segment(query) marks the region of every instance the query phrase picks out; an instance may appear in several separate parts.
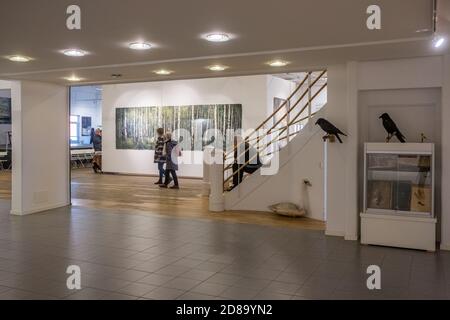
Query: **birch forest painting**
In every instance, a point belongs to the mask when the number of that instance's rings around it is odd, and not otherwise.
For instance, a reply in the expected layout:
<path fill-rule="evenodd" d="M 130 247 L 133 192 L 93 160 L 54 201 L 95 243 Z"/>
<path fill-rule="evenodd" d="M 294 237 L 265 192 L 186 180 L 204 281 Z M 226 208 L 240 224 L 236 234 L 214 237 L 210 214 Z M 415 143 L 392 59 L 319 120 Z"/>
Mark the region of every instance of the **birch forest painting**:
<path fill-rule="evenodd" d="M 190 135 L 191 146 L 191 150 L 202 151 L 205 145 L 209 144 L 207 137 L 205 137 L 205 131 L 212 129 L 218 129 L 224 136 L 228 130 L 237 130 L 242 128 L 242 105 L 238 104 L 223 104 L 219 105 L 172 106 L 154 107 L 116 108 L 116 149 L 154 150 L 157 128 L 161 127 L 166 132 L 174 132 L 182 129 Z M 178 139 L 181 137 L 174 137 Z"/>

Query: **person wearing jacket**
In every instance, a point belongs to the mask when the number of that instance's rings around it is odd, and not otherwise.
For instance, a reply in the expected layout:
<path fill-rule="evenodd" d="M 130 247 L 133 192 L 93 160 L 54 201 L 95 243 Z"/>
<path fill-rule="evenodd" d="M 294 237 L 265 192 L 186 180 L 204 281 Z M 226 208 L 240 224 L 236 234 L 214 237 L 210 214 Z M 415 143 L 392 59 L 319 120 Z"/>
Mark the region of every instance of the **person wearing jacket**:
<path fill-rule="evenodd" d="M 174 184 L 175 185 L 169 188 L 173 189 L 179 189 L 178 179 L 176 172 L 178 169 L 178 158 L 181 154 L 179 147 L 178 142 L 172 139 L 171 133 L 165 133 L 165 142 L 163 154 L 165 155 L 166 159 L 165 179 L 164 183 L 159 185 L 162 188 L 167 188 L 173 178 Z"/>
<path fill-rule="evenodd" d="M 92 140 L 93 140 L 92 145 L 93 143 L 94 151 L 95 151 L 94 156 L 92 161 L 93 165 L 93 169 L 95 173 L 102 172 L 102 133 L 101 131 L 98 127 L 95 131 L 95 134 Z"/>
<path fill-rule="evenodd" d="M 234 136 L 234 162 L 232 166 L 233 176 L 233 184 L 229 190 L 231 190 L 237 186 L 242 182 L 244 173 L 248 173 L 251 174 L 257 171 L 262 165 L 258 151 L 246 141 L 242 142 L 242 138 L 238 136 Z"/>
<path fill-rule="evenodd" d="M 166 163 L 166 158 L 164 154 L 163 155 L 165 142 L 164 135 L 164 129 L 162 128 L 158 128 L 157 131 L 157 136 L 155 145 L 154 162 L 158 164 L 159 180 L 154 183 L 158 185 L 163 184 L 163 179 L 165 176 L 164 164 Z"/>

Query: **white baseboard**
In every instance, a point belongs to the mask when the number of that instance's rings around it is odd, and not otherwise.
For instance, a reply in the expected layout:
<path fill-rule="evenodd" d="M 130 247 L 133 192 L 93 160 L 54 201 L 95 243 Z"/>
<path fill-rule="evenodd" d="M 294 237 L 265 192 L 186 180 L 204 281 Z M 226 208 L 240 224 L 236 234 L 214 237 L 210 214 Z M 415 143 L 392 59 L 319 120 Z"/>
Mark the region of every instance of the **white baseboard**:
<path fill-rule="evenodd" d="M 12 215 L 16 215 L 20 216 L 32 214 L 50 210 L 68 206 L 72 205 L 68 202 L 66 203 L 62 203 L 46 206 L 24 211 L 17 211 L 11 210 L 10 213 Z"/>
<path fill-rule="evenodd" d="M 450 251 L 450 244 L 446 244 L 442 243 L 440 245 L 440 250 Z"/>
<path fill-rule="evenodd" d="M 352 241 L 356 241 L 358 240 L 358 236 L 356 235 L 346 235 L 344 236 L 345 240 Z"/>
<path fill-rule="evenodd" d="M 334 236 L 345 237 L 345 233 L 344 231 L 328 230 L 328 228 L 325 232 L 325 235 L 330 236 Z"/>

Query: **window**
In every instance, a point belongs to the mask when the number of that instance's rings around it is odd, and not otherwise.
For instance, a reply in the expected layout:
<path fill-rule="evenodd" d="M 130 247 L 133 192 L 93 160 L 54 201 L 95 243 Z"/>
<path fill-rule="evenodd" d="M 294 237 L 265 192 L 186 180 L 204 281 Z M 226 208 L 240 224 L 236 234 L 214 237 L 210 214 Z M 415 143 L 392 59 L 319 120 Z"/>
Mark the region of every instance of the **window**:
<path fill-rule="evenodd" d="M 75 115 L 71 115 L 70 118 L 70 143 L 73 144 L 79 143 L 80 139 L 79 134 L 79 129 L 80 125 L 79 120 L 79 116 Z"/>

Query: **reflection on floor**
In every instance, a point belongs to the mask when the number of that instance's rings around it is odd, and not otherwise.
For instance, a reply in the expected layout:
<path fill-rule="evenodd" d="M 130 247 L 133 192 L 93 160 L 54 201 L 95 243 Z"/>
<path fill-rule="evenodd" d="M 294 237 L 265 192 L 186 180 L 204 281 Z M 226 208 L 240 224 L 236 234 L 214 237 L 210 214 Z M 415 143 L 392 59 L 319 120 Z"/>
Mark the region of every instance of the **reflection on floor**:
<path fill-rule="evenodd" d="M 137 212 L 141 213 L 162 214 L 168 216 L 187 217 L 228 221 L 228 222 L 257 224 L 288 227 L 295 227 L 316 230 L 324 230 L 324 223 L 316 220 L 308 219 L 294 219 L 263 212 L 237 212 L 211 213 L 208 209 L 208 198 L 201 196 L 201 180 L 191 179 L 180 179 L 181 190 L 162 189 L 152 183 L 157 180 L 153 177 L 117 175 L 95 175 L 91 169 L 77 169 L 72 171 L 72 203 L 76 206 L 93 208 L 114 209 L 119 209 L 125 213 Z"/>

